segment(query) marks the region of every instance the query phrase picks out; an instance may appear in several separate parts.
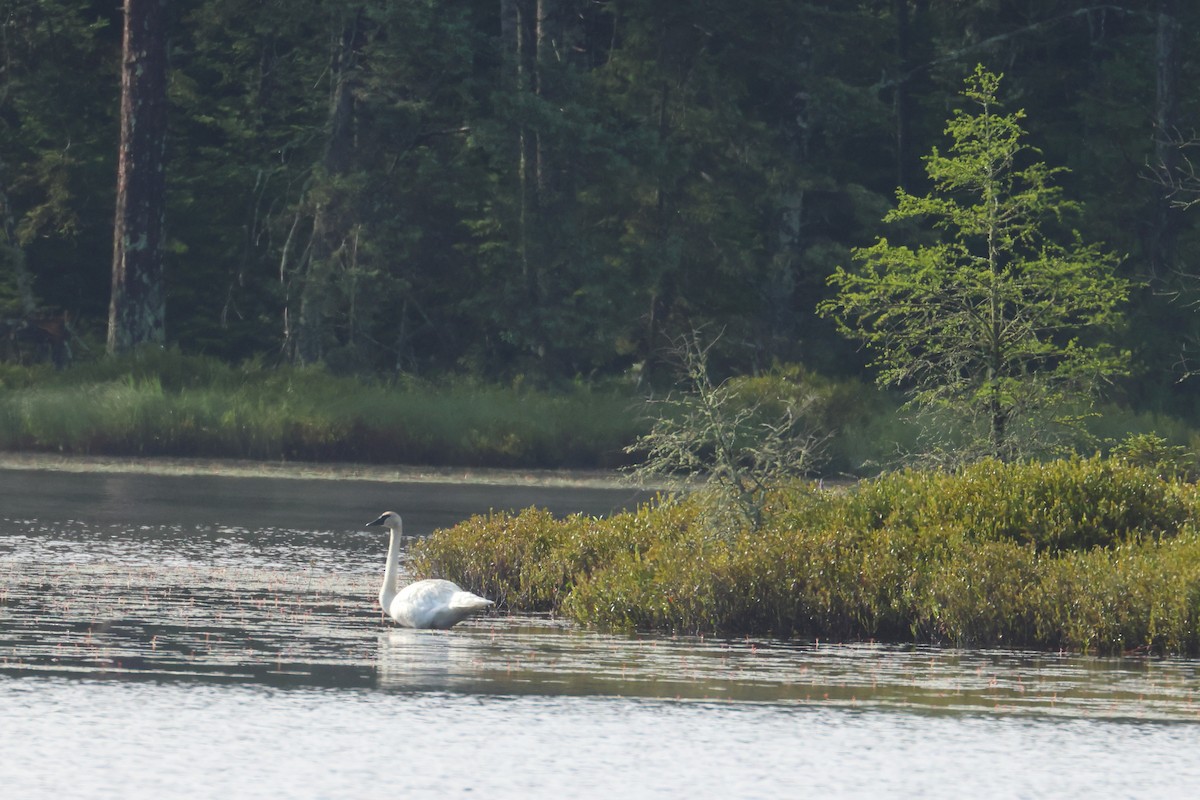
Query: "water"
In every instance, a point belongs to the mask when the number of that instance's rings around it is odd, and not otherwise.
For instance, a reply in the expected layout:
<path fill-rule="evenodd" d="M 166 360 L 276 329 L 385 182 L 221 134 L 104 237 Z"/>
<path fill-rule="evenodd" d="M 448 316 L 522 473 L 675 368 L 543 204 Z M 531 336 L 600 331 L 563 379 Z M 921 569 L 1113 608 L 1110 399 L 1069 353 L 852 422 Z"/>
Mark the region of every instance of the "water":
<path fill-rule="evenodd" d="M 1199 661 L 1183 659 L 1104 659 L 1056 654 L 599 633 L 541 616 L 484 616 L 446 632 L 403 630 L 385 623 L 374 605 L 385 543 L 377 532 L 359 528 L 385 507 L 405 512 L 419 529 L 457 506 L 461 514 L 513 505 L 512 487 L 405 486 L 360 482 L 81 475 L 0 471 L 0 781 L 5 797 L 347 797 L 379 792 L 484 797 L 1192 797 L 1200 788 Z M 639 499 L 625 491 L 523 489 L 518 504 L 605 513 Z"/>
<path fill-rule="evenodd" d="M 0 703 L 6 723 L 0 730 L 6 797 L 265 797 L 450 796 L 509 797 L 1101 797 L 1186 797 L 1197 785 L 1196 726 L 897 712 L 858 712 L 835 707 L 652 700 L 597 696 L 509 695 L 304 688 L 282 689 L 245 684 L 143 683 L 37 678 L 0 682 Z"/>

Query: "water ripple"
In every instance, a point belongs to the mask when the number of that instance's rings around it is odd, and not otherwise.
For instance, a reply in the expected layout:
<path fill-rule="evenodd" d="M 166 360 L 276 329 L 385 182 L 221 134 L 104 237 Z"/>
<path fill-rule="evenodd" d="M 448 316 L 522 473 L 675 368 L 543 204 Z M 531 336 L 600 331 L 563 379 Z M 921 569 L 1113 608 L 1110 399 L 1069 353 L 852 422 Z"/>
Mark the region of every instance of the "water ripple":
<path fill-rule="evenodd" d="M 834 707 L 1118 719 L 1196 720 L 1199 661 L 1185 659 L 1099 658 L 1060 654 L 860 644 L 795 643 L 771 640 L 611 634 L 583 630 L 549 617 L 492 615 L 471 620 L 448 632 L 403 630 L 386 623 L 374 605 L 381 555 L 377 536 L 366 534 L 235 527 L 45 525 L 35 520 L 0 520 L 0 671 L 7 673 L 166 678 L 270 684 L 378 688 L 388 691 L 443 691 L 497 695 L 609 696 L 822 705 Z"/>

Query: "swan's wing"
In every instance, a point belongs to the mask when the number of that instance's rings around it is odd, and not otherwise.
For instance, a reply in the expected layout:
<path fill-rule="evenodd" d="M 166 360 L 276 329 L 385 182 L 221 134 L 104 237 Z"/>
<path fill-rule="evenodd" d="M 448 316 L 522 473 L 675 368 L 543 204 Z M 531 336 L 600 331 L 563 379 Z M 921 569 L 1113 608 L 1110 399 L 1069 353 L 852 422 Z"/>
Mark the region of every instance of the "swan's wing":
<path fill-rule="evenodd" d="M 444 606 L 449 604 L 454 595 L 462 591 L 457 585 L 447 580 L 435 579 L 428 579 L 415 582 L 403 588 L 397 597 L 407 604 L 421 608 L 434 608 Z"/>
<path fill-rule="evenodd" d="M 404 625 L 417 628 L 449 628 L 471 613 L 493 605 L 491 601 L 463 590 L 451 581 L 431 579 L 416 582 L 405 587 L 393 601 L 389 612 L 394 619 Z"/>
<path fill-rule="evenodd" d="M 493 605 L 493 601 L 472 593 L 464 591 L 458 591 L 450 598 L 449 607 L 455 609 L 464 609 L 468 611 L 478 610 Z"/>

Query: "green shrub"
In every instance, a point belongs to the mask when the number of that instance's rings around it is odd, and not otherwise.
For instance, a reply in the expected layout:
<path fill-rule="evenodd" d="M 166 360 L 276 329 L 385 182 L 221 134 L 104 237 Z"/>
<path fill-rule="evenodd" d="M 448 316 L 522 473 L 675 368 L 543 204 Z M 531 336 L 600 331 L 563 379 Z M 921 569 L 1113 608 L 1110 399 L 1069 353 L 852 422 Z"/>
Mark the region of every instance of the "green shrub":
<path fill-rule="evenodd" d="M 1131 649 L 1193 653 L 1200 650 L 1200 527 L 1194 487 L 1122 460 L 1094 458 L 1038 464 L 983 463 L 951 473 L 909 471 L 885 475 L 839 491 L 818 491 L 803 482 L 774 491 L 764 505 L 764 524 L 716 536 L 709 522 L 718 494 L 696 494 L 604 520 L 573 518 L 558 521 L 542 510 L 478 518 L 435 535 L 418 547 L 421 572 L 462 579 L 500 595 L 510 607 L 558 611 L 589 625 L 698 632 L 750 633 L 838 640 L 863 639 L 1121 652 Z"/>
<path fill-rule="evenodd" d="M 1133 465 L 1151 469 L 1160 477 L 1166 479 L 1176 478 L 1195 479 L 1197 467 L 1194 453 L 1184 446 L 1170 444 L 1168 440 L 1154 433 L 1129 434 L 1112 448 L 1111 455 L 1115 458 Z"/>
<path fill-rule="evenodd" d="M 949 642 L 959 646 L 1023 645 L 1037 642 L 1030 592 L 1038 585 L 1039 559 L 1032 547 L 1009 541 L 987 541 L 968 543 L 962 539 L 953 555 L 938 562 L 931 571 L 927 593 L 913 613 L 914 633 L 918 639 Z"/>
<path fill-rule="evenodd" d="M 1034 604 L 1037 638 L 1050 647 L 1117 652 L 1136 650 L 1196 653 L 1200 648 L 1197 625 L 1200 620 L 1200 536 L 1191 530 L 1172 540 L 1156 542 L 1130 542 L 1114 548 L 1075 552 L 1043 561 Z"/>
<path fill-rule="evenodd" d="M 413 546 L 409 568 L 418 575 L 452 575 L 465 586 L 471 586 L 505 606 L 537 611 L 557 610 L 576 582 L 625 553 L 634 553 L 648 548 L 652 542 L 668 538 L 695 524 L 696 510 L 687 503 L 664 503 L 652 508 L 648 506 L 603 521 L 578 514 L 560 521 L 544 510 L 531 508 L 517 514 L 501 513 L 474 516 L 450 529 L 436 532 Z"/>
<path fill-rule="evenodd" d="M 859 483 L 836 509 L 844 524 L 870 528 L 952 526 L 977 539 L 1012 541 L 1054 551 L 1110 545 L 1124 540 L 1133 532 L 1154 537 L 1174 535 L 1195 510 L 1196 492 L 1190 485 L 1160 479 L 1155 469 L 1116 459 L 1094 458 L 1008 464 L 989 459 L 952 472 L 904 470 Z"/>

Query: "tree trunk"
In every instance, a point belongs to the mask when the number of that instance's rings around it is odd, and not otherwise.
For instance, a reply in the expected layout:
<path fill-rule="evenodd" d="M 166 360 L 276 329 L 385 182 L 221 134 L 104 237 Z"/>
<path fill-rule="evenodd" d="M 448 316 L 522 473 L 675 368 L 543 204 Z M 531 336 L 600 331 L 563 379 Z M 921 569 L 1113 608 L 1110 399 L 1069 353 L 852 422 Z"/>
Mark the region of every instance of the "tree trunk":
<path fill-rule="evenodd" d="M 671 217 L 668 207 L 668 188 L 661 172 L 656 179 L 656 235 L 659 252 L 664 256 L 656 259 L 654 265 L 650 270 L 650 306 L 646 317 L 645 338 L 642 348 L 644 361 L 643 376 L 648 381 L 655 381 L 661 367 L 666 365 L 659 356 L 660 339 L 666 327 L 677 298 L 676 272 L 678 257 L 664 255 L 675 251 L 670 247 L 671 232 Z M 664 80 L 660 86 L 658 116 L 658 141 L 665 144 L 669 133 L 669 117 L 670 85 Z"/>
<path fill-rule="evenodd" d="M 555 44 L 555 32 L 557 0 L 536 0 L 534 24 L 535 56 L 533 60 L 532 87 L 533 93 L 542 99 L 548 99 L 550 94 L 546 79 L 546 74 L 542 67 L 553 55 Z M 546 146 L 541 131 L 536 131 L 535 136 L 535 148 L 534 179 L 539 206 L 547 190 L 547 184 L 549 172 L 547 161 Z"/>
<path fill-rule="evenodd" d="M 913 139 L 912 124 L 915 111 L 912 100 L 913 90 L 912 83 L 917 80 L 918 68 L 918 33 L 922 28 L 928 0 L 894 0 L 893 4 L 896 24 L 896 51 L 898 67 L 901 78 L 896 85 L 894 99 L 896 150 L 896 183 L 900 187 L 908 190 L 911 179 L 910 170 L 912 159 L 911 155 Z"/>
<path fill-rule="evenodd" d="M 536 91 L 537 29 L 537 0 L 501 0 L 501 45 L 504 56 L 508 87 L 518 98 L 527 93 Z M 535 134 L 527 128 L 524 120 L 518 120 L 515 132 L 514 153 L 516 158 L 517 196 L 517 249 L 523 281 L 531 303 L 535 298 L 535 280 L 529 254 L 529 237 L 537 202 L 537 146 Z"/>
<path fill-rule="evenodd" d="M 577 0 L 536 0 L 536 27 L 535 36 L 536 58 L 533 64 L 533 92 L 554 109 L 569 101 L 564 83 L 564 72 L 573 64 L 578 66 L 581 36 L 580 22 L 583 12 Z M 536 182 L 539 206 L 549 208 L 563 198 L 562 178 L 567 168 L 560 144 L 556 149 L 539 131 L 537 135 Z"/>
<path fill-rule="evenodd" d="M 806 195 L 801 178 L 809 171 L 812 128 L 810 121 L 812 95 L 805 88 L 811 84 L 812 42 L 806 35 L 796 44 L 793 59 L 798 80 L 783 126 L 788 148 L 787 154 L 796 169 L 790 185 L 782 190 L 779 198 L 776 234 L 776 249 L 768 268 L 764 294 L 769 351 L 773 351 L 777 343 L 794 340 L 795 331 L 795 296 L 800 258 L 806 247 L 803 236 Z"/>
<path fill-rule="evenodd" d="M 0 243 L 0 269 L 8 268 L 14 274 L 17 290 L 17 298 L 20 305 L 20 313 L 25 316 L 32 315 L 37 307 L 33 289 L 33 280 L 25 262 L 24 252 L 16 232 L 15 222 L 5 185 L 0 182 L 0 223 L 3 239 Z M 0 161 L 0 175 L 5 174 L 4 164 Z"/>
<path fill-rule="evenodd" d="M 299 301 L 293 325 L 285 325 L 286 348 L 292 361 L 299 364 L 317 363 L 324 358 L 328 327 L 328 299 L 334 274 L 334 263 L 347 235 L 335 220 L 330 220 L 330 209 L 318 202 L 311 210 L 311 226 L 307 246 L 301 254 L 296 269 L 299 285 Z M 320 178 L 328 180 L 347 174 L 353 165 L 355 104 L 354 83 L 357 78 L 363 11 L 358 8 L 343 25 L 331 54 L 330 71 L 332 78 L 325 150 L 320 165 Z M 285 320 L 291 320 L 285 309 Z"/>
<path fill-rule="evenodd" d="M 1156 163 L 1163 174 L 1169 177 L 1168 184 L 1178 175 L 1180 156 L 1178 148 L 1178 78 L 1180 68 L 1179 35 L 1180 26 L 1177 11 L 1177 0 L 1159 0 L 1155 45 L 1156 89 L 1154 125 L 1154 142 Z M 1169 189 L 1160 185 L 1157 189 L 1151 238 L 1148 248 L 1151 274 L 1156 277 L 1166 276 L 1173 269 L 1176 255 L 1180 211 L 1173 205 Z"/>
<path fill-rule="evenodd" d="M 896 17 L 897 55 L 902 78 L 896 87 L 894 99 L 896 123 L 896 180 L 898 187 L 908 188 L 907 162 L 911 136 L 911 106 L 907 82 L 911 79 L 911 43 L 909 5 L 909 0 L 895 0 L 894 4 Z"/>
<path fill-rule="evenodd" d="M 121 121 L 111 293 L 107 349 L 110 354 L 122 353 L 143 344 L 163 344 L 165 340 L 165 294 L 163 282 L 163 245 L 165 222 L 165 168 L 167 54 L 165 24 L 165 0 L 125 0 L 121 89 Z"/>

